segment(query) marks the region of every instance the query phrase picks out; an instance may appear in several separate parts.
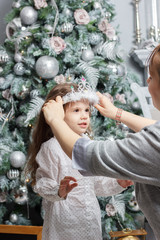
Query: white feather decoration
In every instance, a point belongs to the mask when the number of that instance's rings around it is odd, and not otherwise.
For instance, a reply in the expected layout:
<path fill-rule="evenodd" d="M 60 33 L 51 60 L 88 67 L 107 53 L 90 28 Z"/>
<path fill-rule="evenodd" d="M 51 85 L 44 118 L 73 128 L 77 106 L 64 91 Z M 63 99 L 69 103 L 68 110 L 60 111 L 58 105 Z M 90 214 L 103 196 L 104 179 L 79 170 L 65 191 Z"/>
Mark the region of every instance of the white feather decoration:
<path fill-rule="evenodd" d="M 43 104 L 44 104 L 44 99 L 41 98 L 37 96 L 38 97 L 33 98 L 30 103 L 29 110 L 27 114 L 27 117 L 24 123 L 25 123 L 27 126 L 30 120 L 31 120 L 38 115 L 41 109 Z"/>

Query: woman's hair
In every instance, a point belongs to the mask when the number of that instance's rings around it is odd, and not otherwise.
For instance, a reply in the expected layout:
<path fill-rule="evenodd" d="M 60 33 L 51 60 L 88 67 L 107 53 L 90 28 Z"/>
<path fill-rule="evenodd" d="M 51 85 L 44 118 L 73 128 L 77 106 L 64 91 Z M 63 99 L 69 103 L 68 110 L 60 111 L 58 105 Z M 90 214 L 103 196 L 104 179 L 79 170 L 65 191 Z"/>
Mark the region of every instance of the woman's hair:
<path fill-rule="evenodd" d="M 149 68 L 151 71 L 152 64 L 153 66 L 153 62 L 154 60 L 155 68 L 156 68 L 159 75 L 159 81 L 160 79 L 160 43 L 152 52 L 149 57 L 147 62 L 149 63 Z M 156 61 L 155 60 L 155 56 L 157 56 Z"/>
<path fill-rule="evenodd" d="M 54 136 L 50 127 L 46 122 L 42 110 L 41 110 L 36 122 L 32 135 L 32 141 L 29 147 L 28 152 L 28 159 L 27 164 L 25 168 L 25 174 L 28 175 L 29 175 L 30 181 L 32 185 L 35 185 L 36 179 L 36 171 L 38 167 L 38 165 L 36 161 L 36 156 L 39 151 L 42 144 Z M 75 91 L 79 90 L 77 84 L 73 83 L 65 83 L 63 84 L 59 84 L 54 87 L 49 93 L 42 107 L 43 107 L 45 103 L 52 99 L 53 100 L 55 100 L 57 96 L 61 96 L 62 97 L 66 95 L 67 93 L 71 92 L 71 86 L 73 86 Z M 64 109 L 65 109 L 65 105 L 70 104 L 68 103 L 64 105 Z"/>

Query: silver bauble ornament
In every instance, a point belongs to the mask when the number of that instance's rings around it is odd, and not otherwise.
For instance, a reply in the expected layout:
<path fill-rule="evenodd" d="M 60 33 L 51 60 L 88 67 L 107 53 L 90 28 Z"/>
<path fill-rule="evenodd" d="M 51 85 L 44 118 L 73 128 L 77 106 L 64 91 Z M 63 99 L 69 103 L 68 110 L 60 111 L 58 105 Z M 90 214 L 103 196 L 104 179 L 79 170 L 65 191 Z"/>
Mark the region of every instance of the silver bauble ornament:
<path fill-rule="evenodd" d="M 20 151 L 15 151 L 11 153 L 9 159 L 10 157 L 10 162 L 13 167 L 18 168 L 23 167 L 26 161 L 26 157 L 24 153 Z"/>
<path fill-rule="evenodd" d="M 71 33 L 73 30 L 73 24 L 68 22 L 69 23 L 64 23 L 62 26 L 61 31 L 67 33 Z"/>
<path fill-rule="evenodd" d="M 0 50 L 0 63 L 3 63 L 8 62 L 9 58 L 8 54 L 4 51 L 2 50 Z"/>
<path fill-rule="evenodd" d="M 17 179 L 18 178 L 20 173 L 19 174 L 19 170 L 15 169 L 11 169 L 7 172 L 7 176 L 10 180 Z"/>
<path fill-rule="evenodd" d="M 28 191 L 26 186 L 24 184 L 22 187 L 22 185 L 19 187 L 20 188 L 15 190 L 13 196 L 14 194 L 14 199 L 15 203 L 20 204 L 18 205 L 22 205 L 26 204 L 27 200 L 28 202 Z"/>
<path fill-rule="evenodd" d="M 65 15 L 65 17 L 72 17 L 73 14 L 71 10 L 67 8 L 66 7 L 63 11 L 63 15 Z"/>
<path fill-rule="evenodd" d="M 16 52 L 14 56 L 14 58 L 15 62 L 19 63 L 20 62 L 23 60 L 23 56 L 19 53 Z"/>
<path fill-rule="evenodd" d="M 121 64 L 122 65 L 118 65 L 117 68 L 117 75 L 121 77 L 122 77 L 126 74 L 126 70 L 125 66 Z"/>
<path fill-rule="evenodd" d="M 30 92 L 30 88 L 25 86 L 26 85 L 22 85 L 22 89 L 21 92 L 17 93 L 16 96 L 18 99 L 23 99 L 27 96 L 28 96 Z"/>
<path fill-rule="evenodd" d="M 53 27 L 51 25 L 47 24 L 46 25 L 45 23 L 44 28 L 50 32 L 54 31 L 53 30 Z"/>
<path fill-rule="evenodd" d="M 138 110 L 142 107 L 140 107 L 140 103 L 137 101 L 135 102 L 133 102 L 132 105 L 132 109 L 137 110 Z"/>
<path fill-rule="evenodd" d="M 58 74 L 59 70 L 59 62 L 53 57 L 47 56 L 43 56 L 39 58 L 36 63 L 35 67 L 36 73 L 37 71 L 38 76 L 46 79 L 50 79 L 54 77 Z"/>
<path fill-rule="evenodd" d="M 135 191 L 133 191 L 132 194 L 132 196 L 129 202 L 128 203 L 130 211 L 131 210 L 136 212 L 141 210 L 140 209 L 135 196 Z"/>
<path fill-rule="evenodd" d="M 10 222 L 15 223 L 18 221 L 18 217 L 17 214 L 10 214 L 9 218 Z"/>
<path fill-rule="evenodd" d="M 113 72 L 111 73 L 117 74 L 117 65 L 113 63 L 111 63 L 107 65 L 107 68 L 111 70 Z"/>
<path fill-rule="evenodd" d="M 92 33 L 90 34 L 89 35 L 89 41 L 91 45 L 96 45 L 100 43 L 101 39 L 101 35 L 97 33 Z"/>
<path fill-rule="evenodd" d="M 40 95 L 40 91 L 36 89 L 32 90 L 30 93 L 30 97 L 33 98 L 38 97 L 36 96 Z"/>
<path fill-rule="evenodd" d="M 22 24 L 27 25 L 31 25 L 37 21 L 38 15 L 37 11 L 32 7 L 31 6 L 27 6 L 23 8 L 20 13 L 20 17 L 22 22 Z"/>
<path fill-rule="evenodd" d="M 94 58 L 94 52 L 90 49 L 85 49 L 87 50 L 83 50 L 82 55 L 82 59 L 87 62 L 93 60 Z"/>
<path fill-rule="evenodd" d="M 16 125 L 19 127 L 24 127 L 24 121 L 26 120 L 26 116 L 21 115 L 17 117 L 16 120 Z"/>
<path fill-rule="evenodd" d="M 106 12 L 105 14 L 105 18 L 106 17 L 108 21 L 110 21 L 111 13 L 110 12 Z"/>
<path fill-rule="evenodd" d="M 25 70 L 23 63 L 19 62 L 15 64 L 14 67 L 14 71 L 16 75 L 22 76 L 24 74 Z"/>

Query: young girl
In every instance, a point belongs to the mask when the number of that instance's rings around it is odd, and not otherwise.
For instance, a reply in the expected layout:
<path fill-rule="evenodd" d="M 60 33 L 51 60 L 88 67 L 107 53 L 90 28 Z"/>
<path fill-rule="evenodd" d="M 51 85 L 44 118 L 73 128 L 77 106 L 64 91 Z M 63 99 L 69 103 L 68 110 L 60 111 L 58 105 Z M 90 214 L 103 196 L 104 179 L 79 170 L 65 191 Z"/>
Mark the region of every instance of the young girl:
<path fill-rule="evenodd" d="M 128 181 L 115 180 L 105 177 L 84 177 L 76 170 L 72 168 L 72 160 L 65 154 L 57 140 L 54 136 L 49 126 L 45 121 L 42 110 L 33 134 L 33 141 L 29 153 L 29 159 L 28 166 L 34 186 L 34 190 L 43 197 L 44 214 L 44 220 L 42 238 L 44 240 L 102 240 L 101 223 L 101 214 L 96 195 L 103 196 L 110 196 L 120 192 L 125 189 L 118 184 L 120 184 L 126 188 Z M 55 99 L 58 95 L 63 97 L 65 115 L 64 120 L 73 131 L 79 135 L 83 136 L 86 131 L 89 135 L 90 129 L 90 105 L 97 102 L 97 98 L 96 94 L 85 88 L 83 84 L 79 90 L 76 84 L 60 84 L 53 88 L 47 97 L 45 105 L 50 99 Z M 70 184 L 71 180 L 76 181 L 75 178 L 78 182 L 78 187 L 76 183 Z M 66 197 L 67 193 L 72 190 L 68 196 Z M 63 194 L 59 191 L 63 188 Z M 71 177 L 64 177 L 66 176 L 73 176 Z"/>

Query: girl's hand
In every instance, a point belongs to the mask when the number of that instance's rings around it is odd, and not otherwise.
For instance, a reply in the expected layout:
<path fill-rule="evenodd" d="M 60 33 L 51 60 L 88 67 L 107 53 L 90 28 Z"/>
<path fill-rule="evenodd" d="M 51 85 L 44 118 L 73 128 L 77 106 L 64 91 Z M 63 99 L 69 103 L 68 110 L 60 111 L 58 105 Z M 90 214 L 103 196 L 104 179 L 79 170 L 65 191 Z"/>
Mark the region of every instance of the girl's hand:
<path fill-rule="evenodd" d="M 73 177 L 69 176 L 65 176 L 67 177 L 63 177 L 65 178 L 61 180 L 58 193 L 61 198 L 66 198 L 68 193 L 74 188 L 78 185 L 76 181 L 78 181 Z M 70 181 L 74 182 L 75 183 L 70 183 Z"/>
<path fill-rule="evenodd" d="M 56 121 L 63 120 L 64 118 L 64 112 L 62 99 L 59 95 L 58 97 L 57 95 L 56 100 L 57 101 L 51 100 L 50 99 L 47 103 L 46 102 L 42 108 L 42 112 L 43 111 L 46 122 L 50 125 L 52 123 L 53 125 L 54 121 L 58 122 Z"/>
<path fill-rule="evenodd" d="M 131 180 L 122 180 L 118 179 L 117 181 L 120 186 L 124 188 L 128 187 L 134 184 Z"/>
<path fill-rule="evenodd" d="M 117 111 L 117 107 L 116 107 L 111 103 L 110 99 L 99 92 L 95 93 L 97 94 L 99 98 L 99 102 L 101 103 L 95 105 L 95 107 L 101 114 L 102 115 L 106 117 L 108 117 L 112 119 L 115 119 Z"/>

